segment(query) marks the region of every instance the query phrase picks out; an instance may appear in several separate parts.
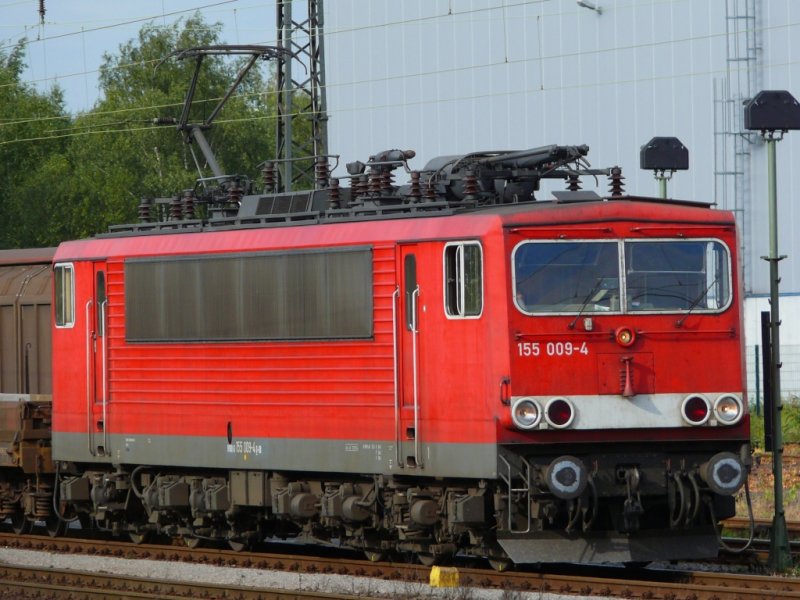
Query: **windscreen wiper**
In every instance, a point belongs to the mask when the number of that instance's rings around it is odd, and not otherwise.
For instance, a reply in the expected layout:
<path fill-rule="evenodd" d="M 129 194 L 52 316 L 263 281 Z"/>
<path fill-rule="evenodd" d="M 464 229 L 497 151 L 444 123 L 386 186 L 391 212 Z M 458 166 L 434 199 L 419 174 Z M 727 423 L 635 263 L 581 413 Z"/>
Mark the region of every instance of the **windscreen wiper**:
<path fill-rule="evenodd" d="M 685 315 L 684 315 L 679 319 L 675 322 L 675 327 L 680 328 L 688 317 L 701 301 L 706 298 L 708 293 L 711 289 L 718 281 L 720 277 L 716 276 L 709 285 L 690 305 Z"/>
<path fill-rule="evenodd" d="M 619 289 L 617 288 L 606 288 L 600 289 L 604 282 L 608 278 L 598 277 L 595 284 L 586 296 L 576 316 L 568 326 L 569 329 L 574 329 L 576 323 L 588 305 L 590 301 L 595 302 L 599 300 L 611 289 Z M 596 296 L 599 289 L 602 293 Z"/>

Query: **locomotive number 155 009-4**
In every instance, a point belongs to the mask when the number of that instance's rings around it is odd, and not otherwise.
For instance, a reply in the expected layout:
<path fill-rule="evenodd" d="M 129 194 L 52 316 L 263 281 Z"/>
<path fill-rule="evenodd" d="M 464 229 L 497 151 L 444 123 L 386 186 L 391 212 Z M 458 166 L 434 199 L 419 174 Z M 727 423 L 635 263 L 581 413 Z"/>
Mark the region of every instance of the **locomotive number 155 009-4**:
<path fill-rule="evenodd" d="M 586 342 L 577 343 L 568 341 L 564 342 L 560 341 L 543 343 L 537 342 L 517 342 L 518 355 L 522 357 L 536 357 L 543 356 L 568 357 L 578 355 L 589 355 L 589 348 Z"/>

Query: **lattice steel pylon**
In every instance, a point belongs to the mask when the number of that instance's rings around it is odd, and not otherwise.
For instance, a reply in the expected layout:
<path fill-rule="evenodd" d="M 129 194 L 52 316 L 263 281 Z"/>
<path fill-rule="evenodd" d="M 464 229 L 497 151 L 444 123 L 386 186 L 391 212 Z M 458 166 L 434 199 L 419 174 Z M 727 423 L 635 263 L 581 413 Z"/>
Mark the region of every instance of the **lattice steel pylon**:
<path fill-rule="evenodd" d="M 761 0 L 726 0 L 724 4 L 726 52 L 726 76 L 714 80 L 714 150 L 715 200 L 722 208 L 733 211 L 741 231 L 739 243 L 745 293 L 750 294 L 754 291 L 752 239 L 752 218 L 751 161 L 752 145 L 762 143 L 761 138 L 744 129 L 742 106 L 762 87 L 763 69 L 761 62 L 761 23 L 763 9 Z"/>
<path fill-rule="evenodd" d="M 305 20 L 295 20 L 292 15 L 293 0 L 278 0 L 276 5 L 277 11 L 277 46 L 290 50 L 292 57 L 280 56 L 277 67 L 277 107 L 276 158 L 278 165 L 278 191 L 290 191 L 297 185 L 309 189 L 314 183 L 314 157 L 327 155 L 327 119 L 325 91 L 323 29 L 323 0 L 307 0 L 307 14 Z M 295 73 L 300 73 L 303 79 L 296 77 Z"/>

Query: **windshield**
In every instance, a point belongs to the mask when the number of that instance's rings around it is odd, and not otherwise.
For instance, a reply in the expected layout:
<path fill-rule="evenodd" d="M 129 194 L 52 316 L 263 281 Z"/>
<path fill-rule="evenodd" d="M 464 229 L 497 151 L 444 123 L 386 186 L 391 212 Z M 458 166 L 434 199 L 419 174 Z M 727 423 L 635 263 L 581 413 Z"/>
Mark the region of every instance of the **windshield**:
<path fill-rule="evenodd" d="M 626 284 L 627 288 L 627 311 L 654 311 L 717 310 L 727 306 L 729 299 L 728 262 L 727 251 L 721 243 L 712 241 L 639 241 L 625 243 Z"/>
<path fill-rule="evenodd" d="M 610 311 L 619 309 L 619 251 L 617 242 L 529 242 L 517 247 L 514 254 L 515 280 L 515 296 L 518 307 L 525 312 L 575 312 Z"/>
<path fill-rule="evenodd" d="M 519 244 L 513 251 L 514 280 L 513 284 L 514 300 L 517 307 L 526 314 L 543 313 L 661 312 L 714 311 L 725 309 L 730 301 L 730 260 L 726 246 L 717 240 L 593 241 L 550 242 L 530 241 Z"/>

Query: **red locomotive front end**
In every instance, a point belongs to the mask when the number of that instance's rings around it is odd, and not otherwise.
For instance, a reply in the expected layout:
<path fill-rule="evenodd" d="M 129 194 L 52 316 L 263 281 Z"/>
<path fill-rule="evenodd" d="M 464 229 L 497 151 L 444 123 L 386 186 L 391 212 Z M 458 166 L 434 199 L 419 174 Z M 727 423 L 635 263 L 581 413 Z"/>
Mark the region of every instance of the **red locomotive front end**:
<path fill-rule="evenodd" d="M 729 213 L 685 205 L 624 200 L 561 206 L 506 218 L 506 247 L 510 260 L 510 306 L 509 314 L 511 367 L 507 412 L 500 437 L 499 476 L 510 490 L 499 542 L 515 561 L 531 560 L 544 550 L 567 561 L 602 556 L 604 560 L 642 561 L 661 556 L 707 556 L 717 553 L 716 521 L 734 513 L 734 497 L 747 478 L 749 427 L 744 386 L 742 316 L 739 309 L 735 222 Z"/>

